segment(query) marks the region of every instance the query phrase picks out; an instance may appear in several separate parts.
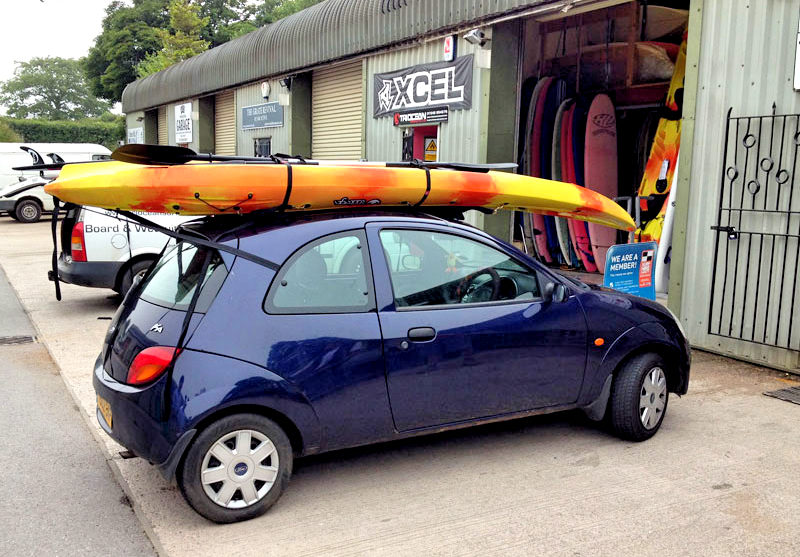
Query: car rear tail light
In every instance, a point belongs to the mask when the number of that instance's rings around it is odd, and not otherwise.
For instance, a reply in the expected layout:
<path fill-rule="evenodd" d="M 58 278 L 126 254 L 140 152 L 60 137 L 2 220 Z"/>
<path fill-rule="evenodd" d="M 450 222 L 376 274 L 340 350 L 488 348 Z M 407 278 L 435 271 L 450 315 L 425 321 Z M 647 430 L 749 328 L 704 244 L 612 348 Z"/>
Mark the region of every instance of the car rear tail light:
<path fill-rule="evenodd" d="M 127 383 L 133 385 L 139 385 L 149 383 L 153 381 L 163 374 L 173 359 L 180 352 L 174 347 L 158 346 L 154 346 L 142 350 L 134 359 L 129 368 L 127 376 Z"/>
<path fill-rule="evenodd" d="M 82 262 L 87 262 L 87 256 L 85 247 L 84 222 L 77 222 L 73 227 L 71 235 L 71 256 L 73 261 Z"/>

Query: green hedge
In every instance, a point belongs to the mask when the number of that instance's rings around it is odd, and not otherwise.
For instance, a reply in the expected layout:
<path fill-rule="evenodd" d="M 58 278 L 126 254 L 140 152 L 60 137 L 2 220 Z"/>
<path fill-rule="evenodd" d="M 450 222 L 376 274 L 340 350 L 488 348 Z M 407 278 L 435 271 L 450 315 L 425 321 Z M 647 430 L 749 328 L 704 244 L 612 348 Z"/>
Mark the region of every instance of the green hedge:
<path fill-rule="evenodd" d="M 101 144 L 112 150 L 118 146 L 118 142 L 125 138 L 125 125 L 123 117 L 118 117 L 115 121 L 109 122 L 98 119 L 88 119 L 76 121 L 54 121 L 30 119 L 2 118 L 0 121 L 7 123 L 9 127 L 22 137 L 22 142 L 37 143 L 92 143 Z"/>

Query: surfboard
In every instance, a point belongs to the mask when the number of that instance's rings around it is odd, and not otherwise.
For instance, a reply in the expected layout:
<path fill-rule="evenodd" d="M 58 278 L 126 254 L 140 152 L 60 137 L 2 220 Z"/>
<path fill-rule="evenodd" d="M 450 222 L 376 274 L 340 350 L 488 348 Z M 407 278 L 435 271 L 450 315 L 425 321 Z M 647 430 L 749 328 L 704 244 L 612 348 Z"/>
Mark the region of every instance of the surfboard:
<path fill-rule="evenodd" d="M 673 234 L 677 189 L 679 158 L 676 161 L 676 170 L 673 176 L 673 180 L 670 190 L 669 196 L 664 206 L 663 217 L 661 214 L 656 220 L 662 219 L 662 229 L 660 235 L 659 248 L 657 251 L 658 255 L 654 271 L 656 292 L 666 293 L 668 288 L 671 258 L 672 238 Z"/>
<path fill-rule="evenodd" d="M 301 211 L 366 207 L 479 207 L 520 210 L 558 216 L 569 216 L 628 229 L 633 227 L 633 221 L 621 207 L 601 195 L 586 191 L 574 185 L 499 171 L 481 172 L 389 166 L 385 163 L 283 164 L 208 163 L 204 162 L 170 165 L 145 165 L 112 161 L 64 165 L 58 179 L 46 186 L 46 192 L 66 202 L 110 209 L 191 215 L 210 215 L 224 213 L 248 213 L 259 210 L 281 208 L 286 211 Z"/>
<path fill-rule="evenodd" d="M 529 176 L 541 177 L 542 173 L 541 162 L 541 151 L 542 131 L 540 123 L 544 114 L 545 105 L 544 101 L 553 79 L 552 77 L 545 77 L 540 80 L 541 88 L 537 83 L 538 92 L 535 96 L 536 100 L 530 136 L 530 169 Z M 552 263 L 553 261 L 547 245 L 546 227 L 544 216 L 539 214 L 531 214 L 531 220 L 536 250 L 541 259 L 548 263 Z"/>
<path fill-rule="evenodd" d="M 555 118 L 558 108 L 566 94 L 566 83 L 560 79 L 553 79 L 544 100 L 544 109 L 543 116 L 539 121 L 541 128 L 541 140 L 540 144 L 541 154 L 541 172 L 540 177 L 547 179 L 553 179 L 552 154 Z M 558 263 L 564 263 L 559 245 L 556 227 L 554 218 L 550 216 L 545 216 L 544 220 L 548 252 L 553 260 Z"/>
<path fill-rule="evenodd" d="M 594 97 L 588 112 L 585 139 L 584 166 L 584 176 L 586 187 L 605 196 L 612 198 L 617 195 L 618 185 L 616 120 L 614 107 L 610 98 L 603 93 Z M 595 262 L 600 272 L 604 271 L 606 255 L 609 248 L 616 243 L 616 230 L 593 223 L 589 224 L 589 234 Z"/>
<path fill-rule="evenodd" d="M 566 142 L 567 136 L 569 107 L 573 104 L 573 99 L 567 99 L 562 102 L 557 111 L 554 126 L 552 158 L 553 179 L 566 182 L 572 182 L 572 177 L 567 167 L 567 162 L 569 148 Z M 557 237 L 561 254 L 566 264 L 572 267 L 577 267 L 579 263 L 571 248 L 570 243 L 568 220 L 560 217 L 555 217 L 555 222 Z"/>
<path fill-rule="evenodd" d="M 585 110 L 580 103 L 576 103 L 573 112 L 572 143 L 573 149 L 573 160 L 572 169 L 575 179 L 574 183 L 585 187 L 584 170 L 584 150 L 586 122 Z M 585 269 L 589 272 L 596 272 L 597 268 L 591 246 L 588 228 L 585 222 L 573 221 L 573 229 L 575 236 L 576 249 Z"/>

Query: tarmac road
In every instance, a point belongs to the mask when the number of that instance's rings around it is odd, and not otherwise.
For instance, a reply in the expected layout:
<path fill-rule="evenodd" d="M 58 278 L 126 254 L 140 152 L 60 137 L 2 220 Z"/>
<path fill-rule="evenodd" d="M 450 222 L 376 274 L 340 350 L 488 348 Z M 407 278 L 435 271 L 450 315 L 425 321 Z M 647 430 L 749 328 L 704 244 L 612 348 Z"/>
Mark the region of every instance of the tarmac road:
<path fill-rule="evenodd" d="M 202 519 L 187 506 L 175 487 L 167 484 L 153 467 L 139 459 L 120 459 L 117 446 L 97 429 L 91 378 L 92 365 L 116 302 L 107 291 L 64 285 L 64 301 L 54 302 L 52 284 L 45 280 L 51 249 L 48 224 L 24 225 L 0 217 L 0 262 L 60 369 L 62 379 L 105 450 L 109 464 L 131 500 L 145 530 L 161 556 L 382 555 L 392 556 L 469 555 L 659 556 L 800 555 L 797 519 L 800 514 L 800 406 L 762 396 L 764 391 L 800 384 L 798 378 L 696 351 L 688 396 L 670 398 L 668 415 L 658 435 L 644 443 L 623 442 L 587 422 L 577 413 L 546 416 L 300 459 L 286 494 L 265 516 L 243 523 L 219 526 Z M 91 491 L 82 486 L 73 492 L 76 500 Z M 71 406 L 69 399 L 53 405 Z"/>
<path fill-rule="evenodd" d="M 4 436 L 0 446 L 0 555 L 153 555 L 154 551 L 127 499 L 108 467 L 100 447 L 93 437 L 45 348 L 40 343 L 27 341 L 36 334 L 1 269 L 0 271 L 0 375 L 0 422 Z"/>

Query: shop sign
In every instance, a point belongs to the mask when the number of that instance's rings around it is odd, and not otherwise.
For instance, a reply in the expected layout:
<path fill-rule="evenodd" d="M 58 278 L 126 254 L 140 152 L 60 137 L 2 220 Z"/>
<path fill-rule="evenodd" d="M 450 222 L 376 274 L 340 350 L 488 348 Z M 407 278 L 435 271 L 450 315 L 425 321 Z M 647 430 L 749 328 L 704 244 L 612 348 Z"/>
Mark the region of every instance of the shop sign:
<path fill-rule="evenodd" d="M 175 105 L 175 143 L 179 144 L 192 143 L 192 103 L 190 102 Z"/>
<path fill-rule="evenodd" d="M 449 112 L 447 108 L 437 108 L 401 113 L 394 113 L 393 120 L 395 126 L 406 126 L 430 123 L 448 122 Z"/>
<path fill-rule="evenodd" d="M 280 127 L 284 125 L 284 107 L 277 101 L 251 106 L 242 108 L 242 116 L 241 121 L 243 130 L 262 128 Z"/>
<path fill-rule="evenodd" d="M 127 144 L 140 144 L 144 143 L 144 127 L 137 127 L 135 128 L 128 128 L 127 133 Z"/>
<path fill-rule="evenodd" d="M 613 246 L 607 251 L 604 279 L 604 287 L 654 300 L 656 299 L 654 275 L 657 246 L 656 241 L 630 244 L 619 244 Z"/>
<path fill-rule="evenodd" d="M 453 61 L 422 64 L 400 70 L 375 75 L 373 82 L 374 108 L 373 117 L 377 118 L 415 109 L 423 109 L 431 107 L 440 107 L 452 110 L 471 108 L 473 69 L 473 54 L 457 58 Z"/>

